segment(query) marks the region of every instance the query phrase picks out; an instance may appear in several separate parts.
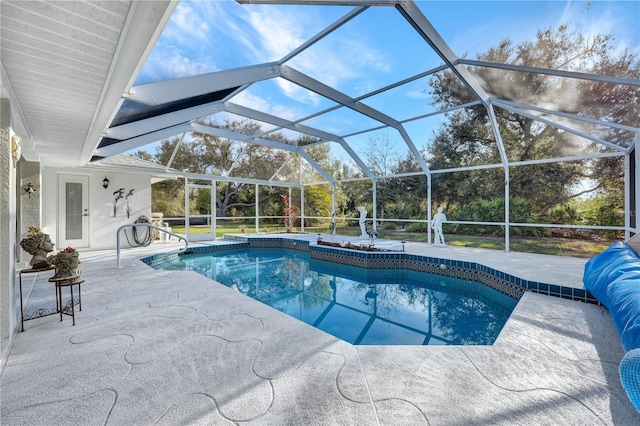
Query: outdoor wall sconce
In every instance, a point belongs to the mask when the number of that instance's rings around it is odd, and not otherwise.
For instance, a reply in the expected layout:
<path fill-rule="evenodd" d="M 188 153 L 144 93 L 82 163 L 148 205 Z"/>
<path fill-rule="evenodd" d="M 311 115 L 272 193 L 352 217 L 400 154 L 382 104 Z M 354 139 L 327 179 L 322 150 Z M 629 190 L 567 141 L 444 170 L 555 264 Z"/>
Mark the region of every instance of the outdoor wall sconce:
<path fill-rule="evenodd" d="M 106 189 L 107 189 L 110 182 L 108 178 L 107 179 L 106 175 L 102 182 L 103 188 Z"/>
<path fill-rule="evenodd" d="M 33 184 L 32 183 L 28 183 L 26 188 L 24 189 L 28 194 L 30 199 L 31 195 L 32 194 L 36 192 L 36 189 L 35 189 Z"/>

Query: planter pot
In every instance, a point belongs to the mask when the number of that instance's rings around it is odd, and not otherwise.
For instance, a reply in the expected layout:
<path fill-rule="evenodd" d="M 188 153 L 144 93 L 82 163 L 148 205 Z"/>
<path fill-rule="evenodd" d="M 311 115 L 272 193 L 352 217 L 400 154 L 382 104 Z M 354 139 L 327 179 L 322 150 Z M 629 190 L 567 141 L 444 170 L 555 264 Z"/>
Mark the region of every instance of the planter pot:
<path fill-rule="evenodd" d="M 66 253 L 61 252 L 54 256 L 51 263 L 55 265 L 56 271 L 54 278 L 65 278 L 72 277 L 78 275 L 78 268 L 80 264 L 79 259 L 79 254 L 76 250 L 76 252 Z"/>

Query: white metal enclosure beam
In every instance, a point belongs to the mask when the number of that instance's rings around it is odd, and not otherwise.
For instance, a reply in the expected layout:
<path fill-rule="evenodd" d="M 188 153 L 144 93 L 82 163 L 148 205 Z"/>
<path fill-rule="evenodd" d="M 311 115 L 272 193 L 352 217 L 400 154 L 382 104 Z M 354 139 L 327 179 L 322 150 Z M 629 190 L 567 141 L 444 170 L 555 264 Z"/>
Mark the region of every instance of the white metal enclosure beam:
<path fill-rule="evenodd" d="M 431 173 L 429 168 L 400 122 L 391 117 L 360 102 L 335 89 L 334 89 L 284 64 L 281 68 L 281 77 L 334 101 L 342 105 L 388 126 L 395 128 L 400 134 L 411 151 L 414 155 L 416 160 L 425 174 Z"/>
<path fill-rule="evenodd" d="M 186 133 L 182 133 L 171 155 L 169 160 L 165 166 L 168 170 L 171 166 L 183 142 Z"/>
<path fill-rule="evenodd" d="M 292 130 L 310 135 L 328 141 L 332 141 L 340 144 L 366 175 L 373 179 L 374 174 L 372 172 L 350 146 L 340 137 L 331 133 L 327 132 L 290 121 L 268 114 L 229 102 L 224 103 L 224 110 L 238 115 L 275 125 L 279 127 Z"/>
<path fill-rule="evenodd" d="M 299 147 L 279 142 L 238 133 L 227 129 L 208 126 L 196 123 L 190 123 L 190 130 L 196 132 L 229 139 L 233 139 L 248 143 L 252 143 L 291 152 L 297 152 L 301 149 Z"/>
<path fill-rule="evenodd" d="M 299 147 L 294 146 L 266 139 L 246 135 L 220 128 L 212 127 L 195 123 L 191 123 L 191 130 L 201 133 L 208 134 L 214 136 L 222 137 L 228 139 L 235 139 L 241 141 L 283 150 L 300 154 L 304 158 L 308 161 L 310 165 L 328 181 L 333 184 L 334 179 L 324 171 L 324 169 Z"/>
<path fill-rule="evenodd" d="M 356 6 L 360 7 L 365 6 L 394 6 L 401 1 L 399 0 L 325 0 L 306 0 L 302 2 L 299 0 L 235 0 L 241 4 L 267 4 L 298 5 L 303 2 L 306 5 L 322 5 L 329 6 L 333 5 L 344 6 Z"/>
<path fill-rule="evenodd" d="M 458 65 L 459 58 L 444 40 L 433 26 L 415 4 L 413 1 L 398 2 L 396 8 L 442 59 L 448 65 L 451 70 L 471 91 L 476 97 L 486 105 L 489 97 L 482 87 L 478 83 L 475 78 L 464 66 Z"/>
<path fill-rule="evenodd" d="M 481 67 L 494 68 L 506 70 L 563 77 L 575 79 L 595 81 L 634 86 L 640 86 L 640 79 L 627 78 L 571 71 L 516 65 L 466 59 L 460 58 L 456 63 Z"/>
<path fill-rule="evenodd" d="M 453 51 L 436 30 L 430 22 L 413 2 L 406 1 L 398 4 L 396 8 L 441 58 L 448 65 L 450 69 L 461 81 L 485 106 L 490 117 L 495 138 L 498 144 L 505 167 L 508 167 L 505 151 L 495 117 L 489 103 L 489 96 L 480 85 L 472 74 L 463 66 L 456 64 L 459 58 Z"/>
<path fill-rule="evenodd" d="M 609 127 L 631 132 L 640 133 L 640 128 L 613 122 L 601 120 L 590 117 L 554 110 L 534 106 L 517 102 L 496 98 L 491 98 L 491 102 L 496 105 L 500 104 L 509 105 L 521 109 L 525 109 L 545 114 L 553 115 L 579 121 L 585 122 L 596 125 L 607 127 Z"/>
<path fill-rule="evenodd" d="M 258 65 L 215 72 L 199 75 L 145 84 L 132 87 L 123 97 L 128 98 L 137 102 L 150 105 L 157 105 L 189 98 L 248 84 L 278 76 L 279 69 L 277 63 L 266 63 Z"/>
<path fill-rule="evenodd" d="M 222 103 L 214 103 L 185 109 L 140 120 L 133 122 L 112 127 L 105 132 L 105 136 L 110 138 L 123 140 L 128 139 L 153 132 L 160 128 L 164 128 L 191 121 L 198 118 L 217 113 L 223 110 Z"/>
<path fill-rule="evenodd" d="M 527 112 L 517 108 L 514 108 L 508 105 L 500 103 L 495 103 L 496 106 L 538 121 L 542 122 L 551 126 L 568 132 L 594 142 L 601 144 L 618 151 L 626 152 L 627 148 L 623 147 L 601 139 L 584 132 L 573 129 L 569 127 Z"/>
<path fill-rule="evenodd" d="M 182 123 L 178 125 L 169 127 L 145 134 L 103 147 L 99 148 L 94 151 L 94 156 L 104 157 L 108 157 L 138 148 L 142 146 L 162 140 L 185 132 L 190 131 L 189 123 Z"/>
<path fill-rule="evenodd" d="M 279 128 L 287 129 L 303 133 L 325 140 L 336 140 L 340 138 L 338 136 L 321 130 L 296 123 L 267 113 L 243 106 L 230 102 L 224 102 L 223 109 L 228 112 L 248 118 L 275 125 Z"/>
<path fill-rule="evenodd" d="M 322 39 L 366 10 L 368 7 L 358 7 L 353 10 L 331 25 L 327 27 L 294 50 L 282 58 L 279 62 L 279 64 L 283 64 L 316 43 Z"/>

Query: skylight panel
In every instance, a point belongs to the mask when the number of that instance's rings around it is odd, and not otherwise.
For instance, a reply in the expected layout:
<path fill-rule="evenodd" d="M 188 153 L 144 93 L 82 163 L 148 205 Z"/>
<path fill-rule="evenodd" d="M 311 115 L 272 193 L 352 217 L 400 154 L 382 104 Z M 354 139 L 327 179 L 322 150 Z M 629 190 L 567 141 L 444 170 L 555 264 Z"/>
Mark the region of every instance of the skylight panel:
<path fill-rule="evenodd" d="M 442 61 L 399 13 L 394 8 L 382 7 L 371 7 L 291 59 L 286 64 L 325 84 L 343 92 L 352 97 L 360 96 L 440 65 Z"/>

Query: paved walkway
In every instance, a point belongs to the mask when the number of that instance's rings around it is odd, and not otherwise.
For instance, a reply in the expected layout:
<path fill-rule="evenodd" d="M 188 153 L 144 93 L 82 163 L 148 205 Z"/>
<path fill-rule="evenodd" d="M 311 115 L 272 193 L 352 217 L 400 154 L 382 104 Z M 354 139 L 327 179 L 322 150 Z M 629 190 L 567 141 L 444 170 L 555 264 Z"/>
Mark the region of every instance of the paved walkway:
<path fill-rule="evenodd" d="M 620 384 L 617 369 L 623 353 L 609 315 L 602 307 L 529 293 L 522 298 L 494 346 L 453 346 L 406 347 L 352 346 L 192 272 L 156 271 L 135 259 L 150 253 L 176 248 L 168 245 L 123 251 L 124 268 L 116 269 L 115 252 L 82 252 L 84 279 L 81 311 L 76 314 L 76 326 L 71 326 L 71 318 L 45 317 L 25 323 L 25 332 L 17 335 L 0 379 L 0 425 L 192 425 L 215 424 L 293 425 L 467 425 L 471 424 L 538 425 L 640 425 L 640 414 L 630 404 Z M 408 244 L 407 251 L 437 250 L 441 254 L 469 255 L 477 262 L 488 259 L 518 271 L 547 274 L 552 266 L 576 280 L 581 274 L 576 260 L 451 248 L 440 249 Z"/>

